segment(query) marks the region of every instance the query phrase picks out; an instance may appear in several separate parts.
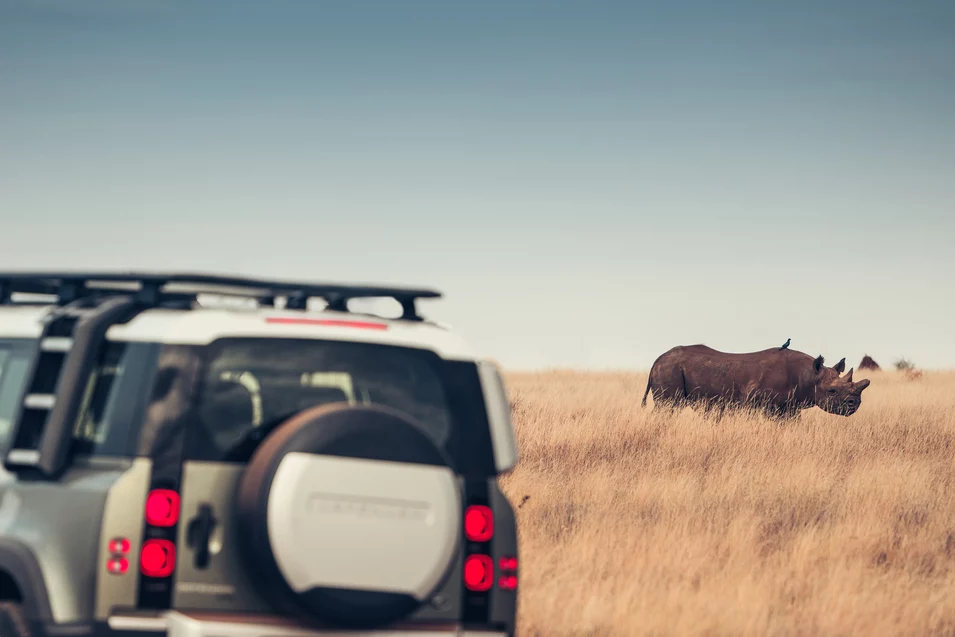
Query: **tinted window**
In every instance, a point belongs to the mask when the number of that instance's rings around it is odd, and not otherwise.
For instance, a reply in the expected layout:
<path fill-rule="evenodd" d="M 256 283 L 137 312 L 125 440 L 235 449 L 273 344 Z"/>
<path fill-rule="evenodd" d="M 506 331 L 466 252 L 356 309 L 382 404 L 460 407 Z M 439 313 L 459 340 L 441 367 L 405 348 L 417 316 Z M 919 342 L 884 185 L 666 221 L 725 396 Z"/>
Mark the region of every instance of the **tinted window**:
<path fill-rule="evenodd" d="M 29 371 L 33 353 L 25 348 L 6 345 L 0 342 L 0 453 L 4 453 L 8 450 L 13 427 L 13 422 Z"/>
<path fill-rule="evenodd" d="M 254 447 L 249 444 L 298 411 L 317 405 L 337 402 L 384 405 L 404 412 L 420 423 L 443 445 L 447 443 L 451 428 L 451 418 L 435 355 L 418 350 L 369 344 L 303 340 L 255 339 L 224 339 L 208 347 L 190 422 L 189 457 L 210 460 L 245 460 Z"/>
<path fill-rule="evenodd" d="M 178 488 L 187 430 L 195 420 L 190 412 L 198 389 L 198 382 L 204 348 L 195 346 L 177 345 L 162 345 L 154 367 L 155 374 L 151 389 L 147 392 L 149 399 L 144 412 L 143 423 L 138 443 L 138 455 L 151 458 L 153 463 L 152 479 L 157 488 Z"/>
<path fill-rule="evenodd" d="M 77 453 L 97 455 L 118 456 L 132 455 L 132 447 L 141 425 L 141 405 L 146 401 L 142 393 L 147 374 L 151 366 L 150 355 L 155 351 L 155 347 L 147 344 L 115 342 L 108 342 L 89 382 L 74 432 L 74 448 Z"/>

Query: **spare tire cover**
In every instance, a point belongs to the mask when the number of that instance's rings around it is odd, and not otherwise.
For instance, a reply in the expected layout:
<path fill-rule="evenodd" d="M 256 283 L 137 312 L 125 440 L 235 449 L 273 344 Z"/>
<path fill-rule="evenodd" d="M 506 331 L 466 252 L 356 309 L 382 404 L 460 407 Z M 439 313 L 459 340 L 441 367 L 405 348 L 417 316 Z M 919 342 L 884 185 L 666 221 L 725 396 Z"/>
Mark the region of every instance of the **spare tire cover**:
<path fill-rule="evenodd" d="M 315 407 L 296 414 L 269 434 L 253 455 L 240 481 L 237 504 L 239 528 L 249 572 L 264 596 L 281 609 L 295 613 L 308 622 L 349 627 L 372 627 L 393 622 L 408 616 L 430 598 L 446 577 L 459 549 L 462 508 L 460 486 L 448 456 L 422 428 L 405 415 L 390 408 L 336 404 Z"/>

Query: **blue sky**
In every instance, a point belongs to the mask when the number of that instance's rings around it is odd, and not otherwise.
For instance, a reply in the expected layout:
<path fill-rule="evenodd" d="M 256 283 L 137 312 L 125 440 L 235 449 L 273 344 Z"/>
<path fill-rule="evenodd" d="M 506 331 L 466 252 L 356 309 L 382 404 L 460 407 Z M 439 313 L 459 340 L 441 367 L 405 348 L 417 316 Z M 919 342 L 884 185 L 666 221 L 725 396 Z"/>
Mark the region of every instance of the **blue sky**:
<path fill-rule="evenodd" d="M 701 342 L 730 352 L 763 349 L 793 338 L 792 348 L 855 364 L 867 352 L 885 365 L 902 355 L 925 367 L 955 367 L 955 343 L 949 327 L 955 304 L 955 4 L 943 2 L 490 2 L 181 2 L 170 0 L 0 0 L 0 205 L 4 242 L 0 268 L 122 268 L 204 270 L 300 278 L 429 285 L 445 291 L 446 299 L 424 305 L 431 316 L 451 323 L 483 351 L 515 369 L 554 366 L 644 368 L 670 346 Z"/>

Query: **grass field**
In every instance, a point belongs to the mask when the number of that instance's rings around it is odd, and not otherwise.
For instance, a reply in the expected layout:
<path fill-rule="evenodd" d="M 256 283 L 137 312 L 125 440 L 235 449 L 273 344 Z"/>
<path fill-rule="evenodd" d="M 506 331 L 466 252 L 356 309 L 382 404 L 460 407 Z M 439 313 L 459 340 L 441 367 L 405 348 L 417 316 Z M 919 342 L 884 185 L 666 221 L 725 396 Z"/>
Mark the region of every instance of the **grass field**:
<path fill-rule="evenodd" d="M 687 410 L 670 418 L 640 406 L 647 375 L 553 372 L 507 376 L 522 456 L 518 468 L 503 480 L 504 490 L 517 509 L 521 552 L 520 637 L 667 635 L 955 635 L 955 372 L 928 372 L 915 381 L 893 371 L 854 375 L 873 379 L 859 412 L 848 419 L 808 409 L 799 421 L 781 424 L 750 415 L 728 416 L 719 424 Z"/>

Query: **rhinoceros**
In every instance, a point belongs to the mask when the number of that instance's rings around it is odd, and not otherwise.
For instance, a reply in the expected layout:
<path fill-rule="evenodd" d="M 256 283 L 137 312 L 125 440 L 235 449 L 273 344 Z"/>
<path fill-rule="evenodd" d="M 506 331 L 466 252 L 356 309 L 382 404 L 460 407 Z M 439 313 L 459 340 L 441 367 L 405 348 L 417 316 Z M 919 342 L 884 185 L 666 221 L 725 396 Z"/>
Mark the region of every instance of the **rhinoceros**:
<path fill-rule="evenodd" d="M 652 390 L 654 404 L 672 408 L 690 405 L 704 406 L 705 412 L 717 407 L 721 412 L 727 407 L 754 407 L 776 417 L 795 417 L 803 410 L 815 406 L 833 414 L 849 417 L 861 407 L 861 393 L 871 384 L 868 379 L 853 382 L 853 368 L 841 377 L 845 367 L 845 357 L 832 367 L 825 366 L 823 356 L 813 357 L 797 350 L 774 348 L 750 353 L 727 353 L 699 344 L 674 347 L 657 358 L 650 371 L 642 406 L 646 405 L 647 397 Z"/>

